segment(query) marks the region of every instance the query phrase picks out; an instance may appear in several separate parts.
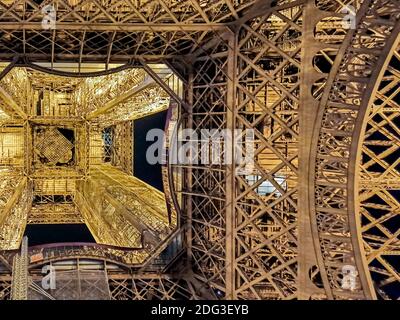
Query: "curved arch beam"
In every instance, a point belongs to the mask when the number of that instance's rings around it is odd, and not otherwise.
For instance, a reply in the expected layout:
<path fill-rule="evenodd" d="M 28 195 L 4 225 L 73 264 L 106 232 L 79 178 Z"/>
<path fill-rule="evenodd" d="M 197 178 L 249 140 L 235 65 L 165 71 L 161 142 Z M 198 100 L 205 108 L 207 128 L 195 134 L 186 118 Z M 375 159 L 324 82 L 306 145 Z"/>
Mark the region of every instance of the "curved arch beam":
<path fill-rule="evenodd" d="M 110 69 L 101 71 L 89 72 L 78 73 L 58 70 L 44 67 L 36 64 L 29 61 L 25 61 L 24 63 L 15 66 L 22 67 L 26 67 L 31 68 L 37 71 L 54 75 L 61 76 L 79 78 L 83 78 L 103 76 L 119 72 L 127 69 L 141 67 L 136 65 L 133 63 L 128 63 L 115 68 Z"/>
<path fill-rule="evenodd" d="M 367 125 L 367 117 L 372 106 L 379 86 L 387 66 L 389 64 L 393 51 L 397 46 L 400 40 L 400 22 L 396 26 L 377 64 L 377 67 L 372 74 L 370 83 L 364 95 L 363 103 L 359 111 L 353 134 L 350 154 L 348 174 L 348 206 L 351 231 L 357 237 L 353 237 L 353 242 L 358 241 L 357 246 L 359 247 L 362 260 L 363 271 L 367 276 L 371 290 L 374 290 L 370 276 L 362 241 L 361 221 L 359 201 L 359 185 L 360 167 L 362 151 L 362 147 L 364 140 L 365 129 Z"/>
<path fill-rule="evenodd" d="M 361 234 L 355 211 L 354 184 L 359 131 L 363 116 L 370 102 L 370 96 L 376 86 L 380 72 L 384 65 L 390 52 L 395 44 L 399 26 L 398 20 L 398 12 L 391 7 L 389 2 L 373 1 L 365 1 L 360 9 L 357 19 L 357 28 L 349 33 L 339 53 L 326 87 L 320 106 L 319 120 L 314 132 L 310 173 L 312 177 L 310 186 L 313 190 L 310 194 L 310 201 L 315 204 L 311 207 L 311 224 L 323 282 L 328 298 L 343 299 L 375 299 L 376 296 L 365 260 L 365 256 L 361 241 Z M 342 285 L 343 270 L 348 266 L 356 270 L 356 285 L 349 290 Z M 380 18 L 386 14 L 389 15 L 389 19 Z"/>

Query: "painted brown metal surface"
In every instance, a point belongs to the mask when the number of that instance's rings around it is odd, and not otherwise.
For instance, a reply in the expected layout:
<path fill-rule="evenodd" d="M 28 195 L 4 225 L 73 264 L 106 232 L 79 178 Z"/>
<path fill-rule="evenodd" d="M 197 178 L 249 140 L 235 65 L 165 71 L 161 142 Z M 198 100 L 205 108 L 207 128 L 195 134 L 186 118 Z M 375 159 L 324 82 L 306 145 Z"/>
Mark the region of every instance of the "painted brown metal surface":
<path fill-rule="evenodd" d="M 399 228 L 395 220 L 398 212 L 398 96 L 399 63 L 398 42 L 400 9 L 396 0 L 234 1 L 176 1 L 156 0 L 143 2 L 120 1 L 118 6 L 107 6 L 88 0 L 58 1 L 56 29 L 42 31 L 40 6 L 18 0 L 0 2 L 0 19 L 2 32 L 0 60 L 20 68 L 2 66 L 0 136 L 5 152 L 0 153 L 1 177 L 1 232 L 21 227 L 11 217 L 18 216 L 19 221 L 41 221 L 35 205 L 32 216 L 20 216 L 10 208 L 29 208 L 31 193 L 49 207 L 56 188 L 62 189 L 65 199 L 78 193 L 78 204 L 100 195 L 89 186 L 95 166 L 112 165 L 120 169 L 122 189 L 128 188 L 133 153 L 121 142 L 132 138 L 130 119 L 142 115 L 140 106 L 159 102 L 159 110 L 168 108 L 170 96 L 180 112 L 175 127 L 186 129 L 243 129 L 254 129 L 254 166 L 244 174 L 238 174 L 235 164 L 168 163 L 163 172 L 169 206 L 175 205 L 176 214 L 170 227 L 178 226 L 179 234 L 173 236 L 159 230 L 160 223 L 168 225 L 167 216 L 153 221 L 154 215 L 130 221 L 141 231 L 143 219 L 157 231 L 147 239 L 155 253 L 140 269 L 122 263 L 112 272 L 107 271 L 111 299 L 185 299 L 192 298 L 265 299 L 397 299 L 392 289 L 400 282 L 398 263 L 394 262 L 398 254 Z M 95 89 L 73 99 L 70 115 L 60 112 L 57 118 L 47 116 L 51 109 L 44 109 L 31 120 L 29 76 L 29 66 L 61 75 L 88 75 L 88 63 L 97 63 L 96 76 L 112 80 L 111 68 L 120 68 L 127 77 L 117 86 L 107 89 L 107 81 L 102 81 L 105 95 L 96 95 Z M 79 141 L 75 173 L 67 167 L 43 170 L 43 159 L 34 151 L 36 126 L 61 126 L 73 129 Z M 118 265 L 118 261 L 107 259 L 107 250 L 97 248 L 90 253 L 81 247 L 69 252 L 48 247 L 48 254 L 57 253 L 59 259 L 47 263 L 87 259 Z M 4 252 L 0 257 L 0 297 L 10 298 L 12 260 Z M 162 265 L 158 255 L 174 241 L 181 244 L 180 257 Z M 130 208 L 129 192 L 110 191 L 107 201 Z M 69 206 L 56 221 L 76 221 L 89 215 Z M 109 134 L 118 141 L 108 149 L 102 141 L 102 134 Z M 70 77 L 77 86 L 96 81 Z M 63 99 L 62 83 L 58 83 L 58 99 Z M 164 240 L 163 245 L 156 246 L 156 233 Z M 181 82 L 176 87 L 170 80 L 179 76 Z M 151 63 L 163 63 L 166 67 L 153 67 Z M 176 74 L 166 77 L 163 68 Z M 51 100 L 51 94 L 45 93 L 43 98 Z M 354 277 L 348 286 L 348 275 Z M 78 120 L 81 113 L 89 116 Z M 199 149 L 192 156 L 201 156 Z M 31 179 L 25 182 L 22 173 Z"/>

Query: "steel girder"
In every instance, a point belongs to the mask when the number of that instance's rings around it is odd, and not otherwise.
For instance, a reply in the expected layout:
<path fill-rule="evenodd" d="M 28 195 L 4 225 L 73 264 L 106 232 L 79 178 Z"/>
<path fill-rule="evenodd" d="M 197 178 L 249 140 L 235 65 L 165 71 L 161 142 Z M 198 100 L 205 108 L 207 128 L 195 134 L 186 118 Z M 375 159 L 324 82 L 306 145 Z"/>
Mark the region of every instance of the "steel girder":
<path fill-rule="evenodd" d="M 359 145 L 363 145 L 357 150 L 361 159 L 358 174 L 359 205 L 361 228 L 367 263 L 378 296 L 384 299 L 396 299 L 399 286 L 399 270 L 396 261 L 399 254 L 398 237 L 399 233 L 396 222 L 399 205 L 397 194 L 399 187 L 398 157 L 394 155 L 398 152 L 398 129 L 397 122 L 399 102 L 398 98 L 399 86 L 399 44 L 386 67 L 385 72 L 373 97 L 374 101 L 366 112 L 363 126 L 359 140 Z"/>
<path fill-rule="evenodd" d="M 374 299 L 376 295 L 366 260 L 366 254 L 362 243 L 359 211 L 357 170 L 360 159 L 362 125 L 367 123 L 364 118 L 398 40 L 398 7 L 394 1 L 346 2 L 357 10 L 357 28 L 351 31 L 339 24 L 330 29 L 318 27 L 333 21 L 344 5 L 334 1 L 315 1 L 303 6 L 294 6 L 289 14 L 277 10 L 273 15 L 249 21 L 234 36 L 224 35 L 192 62 L 193 74 L 189 79 L 189 86 L 193 92 L 187 99 L 192 108 L 184 126 L 197 129 L 208 128 L 255 128 L 259 142 L 256 153 L 258 178 L 255 184 L 239 176 L 232 177 L 232 168 L 224 166 L 188 166 L 184 168 L 187 182 L 179 192 L 185 198 L 183 211 L 189 211 L 191 263 L 197 278 L 218 290 L 223 291 L 226 298 L 291 299 Z M 396 269 L 381 258 L 381 269 L 370 266 L 371 271 L 384 273 L 387 279 L 379 284 L 393 283 L 398 276 Z M 347 266 L 355 269 L 357 286 L 349 290 L 342 286 Z M 266 180 L 275 187 L 278 196 L 262 197 L 256 190 Z M 315 60 L 315 56 L 323 56 L 333 63 L 328 73 L 321 71 Z M 396 249 L 397 233 L 387 233 L 383 247 Z M 283 27 L 275 33 L 269 30 L 276 15 L 282 18 Z M 260 132 L 258 124 L 275 122 L 272 132 Z M 277 96 L 269 95 L 270 101 L 263 100 L 261 92 L 270 88 Z M 269 154 L 269 167 L 258 156 L 264 153 Z M 287 182 L 284 187 L 275 180 L 283 175 Z M 292 37 L 284 39 L 282 35 L 289 29 Z M 279 142 L 287 143 L 285 151 L 279 148 Z M 372 256 L 384 254 L 384 249 L 380 248 Z M 268 66 L 263 58 L 271 63 L 276 59 L 275 65 Z M 268 230 L 268 219 L 273 222 Z"/>
<path fill-rule="evenodd" d="M 236 1 L 214 0 L 205 5 L 199 1 L 172 1 L 168 0 L 138 1 L 120 1 L 113 4 L 107 4 L 89 0 L 59 0 L 56 5 L 50 0 L 43 1 L 40 5 L 20 0 L 15 2 L 3 1 L 0 5 L 0 17 L 5 34 L 2 38 L 2 51 L 0 55 L 3 59 L 11 59 L 17 52 L 32 60 L 50 61 L 54 62 L 72 59 L 80 63 L 88 60 L 99 59 L 107 64 L 111 62 L 128 62 L 133 55 L 155 59 L 166 56 L 177 56 L 193 48 L 196 43 L 215 30 L 226 28 L 226 23 L 233 22 L 244 12 L 257 1 Z M 54 29 L 44 30 L 42 22 L 45 15 L 42 11 L 46 5 L 52 5 L 56 14 L 57 20 Z"/>
<path fill-rule="evenodd" d="M 61 261 L 52 260 L 37 266 L 30 266 L 27 280 L 26 275 L 24 280 L 29 282 L 28 286 L 22 284 L 20 288 L 27 291 L 28 299 L 40 300 L 59 299 L 99 299 L 99 290 L 101 299 L 120 300 L 185 300 L 200 298 L 201 293 L 187 275 L 148 273 L 141 275 L 135 274 L 124 265 L 97 258 L 92 260 L 71 258 Z M 0 275 L 0 300 L 9 300 L 13 299 L 11 289 L 13 276 L 9 271 L 1 270 Z M 49 292 L 39 289 L 45 275 L 41 272 L 44 265 L 48 265 L 53 268 L 55 276 L 55 288 Z M 19 300 L 27 297 L 18 296 Z M 76 277 L 76 273 L 80 273 L 80 277 Z M 82 281 L 82 288 L 78 285 Z"/>
<path fill-rule="evenodd" d="M 385 0 L 313 1 L 279 1 L 259 15 L 250 12 L 237 20 L 240 24 L 231 24 L 232 31 L 205 23 L 207 32 L 201 26 L 195 31 L 176 23 L 170 28 L 181 28 L 168 43 L 168 52 L 150 44 L 150 50 L 135 46 L 125 49 L 113 44 L 100 48 L 86 48 L 86 34 L 74 38 L 86 54 L 61 52 L 57 53 L 48 46 L 41 48 L 45 55 L 32 51 L 25 55 L 30 59 L 53 61 L 71 58 L 81 61 L 126 61 L 131 58 L 166 59 L 181 72 L 187 82 L 185 101 L 188 107 L 180 123 L 183 128 L 254 128 L 256 137 L 256 182 L 234 175 L 233 166 L 170 165 L 171 169 L 181 170 L 183 184 L 170 187 L 183 200 L 180 210 L 187 229 L 187 251 L 195 283 L 217 297 L 271 299 L 376 299 L 375 285 L 381 297 L 388 298 L 383 286 L 400 280 L 399 273 L 383 256 L 397 253 L 398 232 L 381 225 L 388 216 L 372 217 L 366 213 L 366 207 L 380 205 L 369 199 L 368 183 L 375 183 L 374 193 L 396 187 L 395 179 L 388 180 L 382 172 L 379 178 L 365 173 L 371 165 L 366 161 L 359 167 L 362 153 L 367 153 L 373 162 L 379 164 L 395 178 L 396 161 L 388 163 L 384 155 L 373 155 L 367 149 L 371 143 L 367 138 L 371 129 L 367 124 L 380 131 L 385 123 L 395 127 L 394 115 L 378 118 L 383 124 L 378 126 L 373 118 L 377 111 L 373 106 L 384 98 L 392 108 L 390 112 L 396 112 L 397 104 L 392 92 L 380 87 L 384 81 L 384 70 L 390 70 L 395 85 L 398 72 L 388 64 L 398 44 L 399 9 L 396 1 Z M 356 269 L 356 288 L 349 290 L 342 288 L 343 267 L 349 265 Z M 340 12 L 346 6 L 351 6 L 357 12 L 356 29 L 350 29 L 337 22 L 346 15 Z M 373 235 L 367 235 L 371 225 L 364 225 L 361 217 L 368 217 L 374 226 L 379 225 L 386 238 L 379 238 L 382 244 L 377 246 Z M 184 53 L 187 67 L 181 68 L 173 58 L 179 45 L 179 55 Z M 268 195 L 258 193 L 258 187 L 266 182 L 276 190 Z M 385 202 L 392 206 L 392 216 L 398 200 L 386 193 Z M 316 57 L 325 59 L 331 67 L 324 71 L 316 62 Z M 69 33 L 74 28 L 60 23 L 58 31 Z M 384 274 L 387 279 L 376 283 L 373 272 Z M 37 33 L 25 23 L 22 29 Z M 377 259 L 381 262 L 379 268 L 371 262 Z M 22 47 L 13 49 L 22 54 Z M 180 42 L 184 34 L 187 43 Z M 212 44 L 204 41 L 212 37 Z"/>

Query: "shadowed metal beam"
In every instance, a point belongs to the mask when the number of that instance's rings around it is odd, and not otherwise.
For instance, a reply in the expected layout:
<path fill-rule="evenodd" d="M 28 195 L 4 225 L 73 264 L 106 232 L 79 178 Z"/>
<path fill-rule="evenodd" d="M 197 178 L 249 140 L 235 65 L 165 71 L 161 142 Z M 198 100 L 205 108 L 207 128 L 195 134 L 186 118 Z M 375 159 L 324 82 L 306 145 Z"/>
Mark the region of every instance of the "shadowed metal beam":
<path fill-rule="evenodd" d="M 18 59 L 18 57 L 15 57 L 14 55 L 14 57 L 10 63 L 0 72 L 0 80 L 10 72 L 13 67 L 16 66 Z"/>
<path fill-rule="evenodd" d="M 109 23 L 73 22 L 57 22 L 55 26 L 55 30 L 66 30 L 89 31 L 91 32 L 96 31 L 111 31 L 132 32 L 141 31 L 156 32 L 179 31 L 213 31 L 227 28 L 226 24 L 214 23 L 202 24 L 174 23 L 164 24 L 136 23 L 138 24 L 116 23 L 111 24 Z M 1 26 L 1 30 L 43 30 L 41 22 L 3 22 Z"/>
<path fill-rule="evenodd" d="M 9 262 L 0 254 L 0 263 L 4 265 L 7 269 L 11 271 L 12 269 L 12 268 Z"/>

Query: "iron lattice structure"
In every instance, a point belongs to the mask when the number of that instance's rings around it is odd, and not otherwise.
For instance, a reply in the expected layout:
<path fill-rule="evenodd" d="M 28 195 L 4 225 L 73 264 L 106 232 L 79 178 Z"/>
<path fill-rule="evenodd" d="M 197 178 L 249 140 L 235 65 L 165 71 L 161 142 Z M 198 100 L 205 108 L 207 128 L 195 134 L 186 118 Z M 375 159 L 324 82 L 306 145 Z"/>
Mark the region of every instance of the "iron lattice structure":
<path fill-rule="evenodd" d="M 1 45 L 0 59 L 11 64 L 2 71 L 3 78 L 15 65 L 58 75 L 85 76 L 87 63 L 103 64 L 95 75 L 105 75 L 134 66 L 142 67 L 178 106 L 177 127 L 197 129 L 254 129 L 255 166 L 249 175 L 236 175 L 236 165 L 176 164 L 169 163 L 163 172 L 169 206 L 174 205 L 177 212 L 179 228 L 146 263 L 133 265 L 117 249 L 98 246 L 56 247 L 46 248 L 43 261 L 37 264 L 31 258 L 30 273 L 34 276 L 41 263 L 58 263 L 63 260 L 76 261 L 79 270 L 79 260 L 101 261 L 107 275 L 111 299 L 178 299 L 201 298 L 256 299 L 398 299 L 400 267 L 396 258 L 399 253 L 398 195 L 399 73 L 400 6 L 397 0 L 219 0 L 203 1 L 193 0 L 111 1 L 104 3 L 89 0 L 47 1 L 37 4 L 20 0 L 10 1 L 0 1 Z M 0 202 L 4 211 L 11 210 L 10 195 L 14 204 L 30 196 L 26 181 L 13 179 L 15 172 L 7 172 L 2 179 Z M 102 159 L 119 166 L 128 174 L 131 153 L 118 144 L 106 154 L 91 158 L 92 163 Z M 20 95 L 13 95 L 3 86 L 4 117 L 24 118 Z M 184 82 L 182 95 L 151 67 L 151 63 L 166 63 Z M 12 252 L 5 252 L 0 258 L 4 268 L 0 283 L 1 297 L 10 297 Z M 41 8 L 47 4 L 55 5 L 57 20 L 55 29 L 43 30 Z M 163 261 L 163 251 L 171 241 L 180 242 L 180 248 L 172 256 L 185 258 Z M 132 129 L 118 119 L 105 117 L 119 136 L 124 136 Z M 350 290 L 343 285 L 343 279 L 350 267 L 356 283 Z M 73 63 L 78 70 L 74 73 L 59 67 L 59 63 Z M 14 168 L 23 167 L 14 156 Z M 13 216 L 25 214 L 26 209 L 17 211 Z M 98 133 L 105 128 L 93 127 Z"/>

